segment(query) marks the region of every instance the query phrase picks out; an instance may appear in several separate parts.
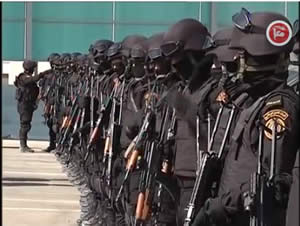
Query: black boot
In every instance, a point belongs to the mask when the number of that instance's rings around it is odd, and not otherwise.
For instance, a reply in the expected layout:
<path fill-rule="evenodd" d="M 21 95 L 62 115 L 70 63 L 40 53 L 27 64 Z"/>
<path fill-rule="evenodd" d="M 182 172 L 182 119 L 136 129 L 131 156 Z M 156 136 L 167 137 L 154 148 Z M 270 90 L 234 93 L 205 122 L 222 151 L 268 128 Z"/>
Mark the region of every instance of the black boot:
<path fill-rule="evenodd" d="M 56 149 L 56 145 L 52 143 L 50 143 L 50 144 L 47 148 L 42 150 L 43 152 L 47 152 L 50 153 L 51 151 Z"/>
<path fill-rule="evenodd" d="M 32 153 L 35 151 L 33 150 L 27 146 L 27 140 L 25 139 L 21 139 L 20 142 L 20 151 L 23 153 L 30 152 L 28 153 Z"/>

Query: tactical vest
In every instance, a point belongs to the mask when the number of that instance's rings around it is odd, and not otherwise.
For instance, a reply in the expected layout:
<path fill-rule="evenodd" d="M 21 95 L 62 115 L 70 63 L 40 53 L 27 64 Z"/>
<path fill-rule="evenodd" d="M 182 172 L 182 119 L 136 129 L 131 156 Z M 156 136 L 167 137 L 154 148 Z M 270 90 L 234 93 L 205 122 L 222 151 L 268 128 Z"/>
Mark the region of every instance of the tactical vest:
<path fill-rule="evenodd" d="M 35 103 L 36 100 L 39 94 L 39 89 L 36 83 L 34 82 L 31 83 L 25 86 L 22 86 L 20 83 L 20 77 L 24 75 L 24 73 L 21 73 L 16 79 L 15 83 L 14 83 L 17 88 L 15 97 L 18 102 Z"/>
<path fill-rule="evenodd" d="M 220 117 L 219 126 L 218 124 L 217 130 L 214 141 L 212 146 L 212 150 L 218 154 L 220 150 L 221 145 L 224 138 L 225 132 L 228 125 L 230 116 L 232 109 L 231 107 L 225 106 L 224 105 L 223 111 Z M 239 112 L 239 108 L 244 104 L 248 97 L 247 93 L 242 93 L 236 100 L 232 101 L 234 106 L 236 106 L 235 110 L 234 110 L 232 122 L 231 121 L 229 133 L 224 147 L 228 147 L 228 141 L 229 140 L 235 125 L 235 120 L 234 120 L 237 116 Z M 224 152 L 225 152 L 222 156 L 226 155 L 226 148 L 225 148 Z"/>
<path fill-rule="evenodd" d="M 258 136 L 256 137 L 257 139 L 251 139 L 251 127 L 255 124 L 259 114 L 262 110 L 265 105 L 266 102 L 272 98 L 279 95 L 284 96 L 288 98 L 293 100 L 295 102 L 297 101 L 295 95 L 294 91 L 290 89 L 286 89 L 282 90 L 277 90 L 273 91 L 266 95 L 260 98 L 255 102 L 248 108 L 242 112 L 236 124 L 236 126 L 232 136 L 232 139 L 234 142 L 232 146 L 237 152 L 238 146 L 242 137 L 242 136 L 246 136 L 245 142 L 250 142 L 246 144 L 250 147 L 254 144 L 255 144 L 258 138 Z M 236 157 L 238 158 L 238 152 Z"/>
<path fill-rule="evenodd" d="M 252 105 L 241 112 L 235 124 L 235 127 L 232 134 L 228 153 L 226 155 L 225 164 L 223 170 L 222 177 L 220 183 L 219 195 L 226 193 L 230 189 L 239 187 L 243 190 L 249 188 L 246 185 L 250 178 L 251 173 L 255 172 L 257 167 L 257 148 L 259 136 L 258 130 L 254 131 L 257 127 L 257 121 L 260 114 L 265 106 L 267 101 L 278 95 L 287 97 L 293 101 L 296 101 L 296 95 L 294 91 L 288 88 L 275 90 L 264 96 L 255 101 Z M 265 162 L 263 162 L 263 168 L 266 169 L 268 168 Z"/>

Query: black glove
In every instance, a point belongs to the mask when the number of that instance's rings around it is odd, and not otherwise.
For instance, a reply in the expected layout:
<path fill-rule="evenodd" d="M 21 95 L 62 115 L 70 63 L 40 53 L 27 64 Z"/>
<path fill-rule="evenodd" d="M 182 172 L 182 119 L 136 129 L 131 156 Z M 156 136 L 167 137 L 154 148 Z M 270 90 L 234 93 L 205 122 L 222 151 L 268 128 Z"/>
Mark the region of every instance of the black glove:
<path fill-rule="evenodd" d="M 224 84 L 223 86 L 224 90 L 229 97 L 230 100 L 234 99 L 242 93 L 246 91 L 246 90 L 250 88 L 250 85 L 245 83 L 240 82 L 239 80 L 234 82 L 230 80 L 227 80 Z"/>
<path fill-rule="evenodd" d="M 131 125 L 133 126 L 126 126 L 125 129 L 126 136 L 131 140 L 132 140 L 136 137 L 139 132 L 139 126 L 135 125 Z"/>
<path fill-rule="evenodd" d="M 286 209 L 288 204 L 289 194 L 292 183 L 292 177 L 290 174 L 284 173 L 282 174 L 274 177 L 274 194 L 275 202 L 281 207 L 285 209 Z"/>

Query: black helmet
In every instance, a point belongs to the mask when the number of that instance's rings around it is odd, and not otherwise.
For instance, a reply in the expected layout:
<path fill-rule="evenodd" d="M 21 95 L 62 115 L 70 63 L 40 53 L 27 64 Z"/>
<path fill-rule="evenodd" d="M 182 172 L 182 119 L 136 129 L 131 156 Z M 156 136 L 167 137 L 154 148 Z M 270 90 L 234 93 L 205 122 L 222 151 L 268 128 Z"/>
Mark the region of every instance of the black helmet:
<path fill-rule="evenodd" d="M 147 53 L 148 45 L 147 40 L 143 41 L 133 45 L 130 51 L 130 57 L 133 58 L 145 58 Z"/>
<path fill-rule="evenodd" d="M 24 70 L 28 71 L 33 72 L 34 70 L 37 66 L 37 62 L 32 60 L 24 60 L 23 65 Z"/>
<path fill-rule="evenodd" d="M 71 58 L 72 61 L 77 59 L 78 56 L 83 55 L 81 53 L 77 52 L 72 52 L 74 53 L 70 54 Z"/>
<path fill-rule="evenodd" d="M 57 53 L 53 53 L 49 55 L 48 60 L 50 63 L 57 63 L 58 59 L 59 61 L 60 55 Z"/>
<path fill-rule="evenodd" d="M 66 65 L 70 63 L 71 61 L 71 54 L 69 53 L 63 53 L 62 55 L 61 53 L 60 61 L 62 65 Z"/>
<path fill-rule="evenodd" d="M 78 52 L 73 52 L 75 53 L 70 54 L 70 60 L 71 64 L 72 64 L 76 63 L 79 56 L 82 55 L 82 54 Z"/>
<path fill-rule="evenodd" d="M 209 50 L 208 50 L 206 54 L 215 54 L 220 62 L 232 62 L 235 60 L 234 58 L 237 54 L 239 50 L 235 49 L 230 49 L 229 46 L 231 40 L 233 28 L 227 28 L 216 32 L 213 36 L 212 39 L 212 44 L 213 48 Z"/>
<path fill-rule="evenodd" d="M 147 52 L 148 57 L 152 60 L 156 59 L 160 57 L 162 57 L 162 52 L 160 48 L 160 47 L 163 42 L 163 38 L 165 33 L 163 32 L 152 35 L 147 41 L 148 45 L 148 54 Z"/>
<path fill-rule="evenodd" d="M 80 66 L 85 66 L 89 63 L 88 62 L 89 59 L 87 54 L 81 54 L 81 55 L 77 57 L 77 64 Z"/>
<path fill-rule="evenodd" d="M 230 48 L 234 48 L 243 49 L 251 55 L 254 56 L 275 55 L 283 53 L 288 53 L 292 50 L 293 46 L 292 31 L 292 27 L 288 19 L 284 16 L 280 14 L 272 12 L 260 12 L 252 13 L 248 12 L 245 8 L 242 8 L 241 12 L 236 14 L 232 18 L 233 24 L 235 25 L 232 34 L 232 40 L 230 44 Z"/>
<path fill-rule="evenodd" d="M 89 49 L 89 53 L 93 55 L 95 58 L 106 54 L 107 50 L 113 43 L 112 41 L 108 40 L 99 40 L 97 41 L 93 44 L 91 45 Z"/>
<path fill-rule="evenodd" d="M 130 56 L 131 59 L 129 63 L 131 64 L 131 71 L 134 77 L 137 78 L 141 78 L 145 75 L 147 66 L 146 65 L 146 60 L 148 45 L 147 40 L 146 40 L 132 46 Z"/>
<path fill-rule="evenodd" d="M 144 41 L 148 39 L 147 38 L 143 36 L 139 35 L 130 35 L 125 38 L 124 38 L 122 42 L 119 42 L 112 45 L 108 50 L 107 56 L 111 58 L 122 56 L 129 57 L 131 49 L 134 45 Z"/>
<path fill-rule="evenodd" d="M 145 42 L 148 39 L 144 36 L 138 35 L 130 35 L 123 39 L 122 44 L 122 51 L 121 51 L 124 56 L 128 57 L 130 56 L 130 52 L 133 46 L 137 44 L 144 43 L 144 44 L 141 45 L 145 45 Z"/>
<path fill-rule="evenodd" d="M 163 43 L 161 46 L 162 52 L 163 50 L 164 55 L 169 56 L 181 49 L 185 50 L 200 51 L 204 49 L 204 45 L 207 39 L 210 35 L 206 27 L 202 23 L 197 20 L 188 18 L 189 19 L 183 19 L 171 26 L 167 32 L 165 32 L 163 39 Z"/>
<path fill-rule="evenodd" d="M 120 53 L 122 46 L 121 42 L 118 42 L 113 44 L 108 48 L 107 52 L 107 56 L 111 59 L 115 57 L 120 56 Z"/>

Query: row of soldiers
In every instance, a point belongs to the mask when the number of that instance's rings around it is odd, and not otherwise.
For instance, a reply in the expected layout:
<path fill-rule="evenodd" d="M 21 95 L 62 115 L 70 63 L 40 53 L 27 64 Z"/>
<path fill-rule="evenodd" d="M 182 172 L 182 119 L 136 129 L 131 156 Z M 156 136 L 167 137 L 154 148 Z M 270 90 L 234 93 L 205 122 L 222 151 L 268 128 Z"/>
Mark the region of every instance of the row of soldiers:
<path fill-rule="evenodd" d="M 114 43 L 108 40 L 100 40 L 91 45 L 88 54 L 75 53 L 51 54 L 49 58 L 51 69 L 33 77 L 40 80 L 40 97 L 44 102 L 44 116 L 49 128 L 50 145 L 45 151 L 53 151 L 72 184 L 79 189 L 81 213 L 77 224 L 83 226 L 111 225 L 210 226 L 270 226 L 297 225 L 297 197 L 290 189 L 298 179 L 293 174 L 299 142 L 297 138 L 299 131 L 299 82 L 297 73 L 288 73 L 290 64 L 299 65 L 299 21 L 292 26 L 288 19 L 281 14 L 268 12 L 250 12 L 243 8 L 232 17 L 233 26 L 219 31 L 212 37 L 205 26 L 195 19 L 183 19 L 171 26 L 166 32 L 155 34 L 148 38 L 140 35 L 129 35 L 123 41 Z M 295 60 L 290 60 L 291 51 L 294 55 Z"/>

